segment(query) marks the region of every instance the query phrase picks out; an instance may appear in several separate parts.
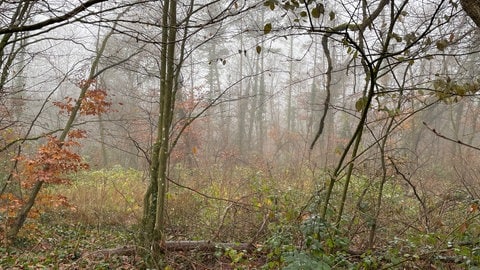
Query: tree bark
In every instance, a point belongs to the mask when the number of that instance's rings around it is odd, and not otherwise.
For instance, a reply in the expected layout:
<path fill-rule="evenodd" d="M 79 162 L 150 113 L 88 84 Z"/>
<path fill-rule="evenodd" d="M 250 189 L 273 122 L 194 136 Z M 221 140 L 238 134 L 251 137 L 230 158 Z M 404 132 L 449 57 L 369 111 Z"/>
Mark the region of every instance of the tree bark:
<path fill-rule="evenodd" d="M 477 0 L 460 0 L 461 5 L 463 9 L 467 14 L 474 22 L 477 26 L 478 27 L 480 27 L 480 2 Z"/>

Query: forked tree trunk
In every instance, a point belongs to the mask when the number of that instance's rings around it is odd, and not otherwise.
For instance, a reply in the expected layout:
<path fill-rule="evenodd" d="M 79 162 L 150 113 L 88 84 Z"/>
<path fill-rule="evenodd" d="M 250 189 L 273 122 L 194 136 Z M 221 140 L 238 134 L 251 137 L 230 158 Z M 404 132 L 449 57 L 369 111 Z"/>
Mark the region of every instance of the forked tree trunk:
<path fill-rule="evenodd" d="M 178 68 L 175 63 L 177 25 L 176 18 L 176 0 L 164 1 L 162 13 L 162 40 L 160 60 L 160 95 L 159 99 L 160 109 L 157 126 L 157 137 L 152 152 L 152 157 L 150 167 L 150 183 L 144 198 L 144 211 L 140 235 L 142 244 L 145 250 L 151 251 L 152 259 L 157 262 L 161 251 L 161 247 L 164 240 L 165 210 L 168 162 L 170 150 L 170 133 L 172 122 L 177 84 L 176 81 Z"/>

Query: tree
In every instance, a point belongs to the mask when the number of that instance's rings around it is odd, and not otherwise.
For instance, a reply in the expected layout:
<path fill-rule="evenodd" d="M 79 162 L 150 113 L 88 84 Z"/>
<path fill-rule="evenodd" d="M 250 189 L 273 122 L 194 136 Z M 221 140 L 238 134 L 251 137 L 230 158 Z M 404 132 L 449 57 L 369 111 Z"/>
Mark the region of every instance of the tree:
<path fill-rule="evenodd" d="M 478 27 L 480 27 L 480 4 L 477 2 L 479 1 L 471 0 L 460 0 L 462 7 L 470 18 L 472 19 L 477 26 Z"/>
<path fill-rule="evenodd" d="M 97 77 L 109 67 L 98 70 L 100 59 L 107 45 L 108 40 L 115 30 L 115 22 L 109 32 L 107 33 L 97 50 L 86 79 L 81 80 L 77 85 L 80 90 L 76 99 L 67 98 L 65 103 L 59 102 L 55 103 L 69 116 L 62 129 L 59 137 L 50 137 L 45 145 L 40 147 L 36 157 L 26 161 L 23 170 L 26 175 L 27 184 L 21 184 L 25 187 L 30 188 L 28 196 L 16 215 L 7 233 L 7 239 L 15 240 L 38 196 L 42 187 L 46 183 L 60 183 L 64 180 L 58 176 L 71 171 L 76 171 L 86 166 L 77 154 L 73 153 L 69 148 L 76 145 L 76 139 L 83 138 L 83 134 L 72 130 L 79 115 L 98 115 L 106 112 L 110 103 L 106 101 L 106 92 L 100 89 L 91 89 Z M 24 52 L 27 45 L 31 45 L 43 40 L 40 39 L 31 43 L 26 42 L 31 37 L 35 37 L 47 33 L 60 26 L 69 24 L 72 19 L 82 13 L 82 20 L 98 13 L 86 10 L 103 1 L 96 1 L 88 1 L 72 8 L 61 15 L 52 15 L 49 9 L 30 1 L 22 1 L 15 5 L 5 7 L 11 14 L 11 22 L 8 27 L 0 28 L 0 33 L 3 34 L 2 39 L 0 64 L 3 70 L 1 89 L 5 94 L 7 78 L 18 74 L 11 74 L 10 69 L 14 60 L 19 52 Z M 36 140 L 58 132 L 58 130 L 31 138 L 29 137 L 37 121 L 58 86 L 49 95 L 44 101 L 37 114 L 33 119 L 23 139 L 18 139 L 8 143 L 2 151 L 20 143 L 9 179 L 14 175 L 14 171 L 18 165 L 18 160 L 22 160 L 21 155 L 22 144 L 28 140 Z M 29 17 L 35 14 L 51 15 L 49 19 L 43 21 L 30 23 Z M 20 59 L 20 68 L 25 69 L 24 59 Z M 5 191 L 8 181 L 2 186 L 2 193 Z M 19 49 L 15 47 L 19 44 L 24 44 Z M 6 55 L 7 49 L 11 49 Z"/>
<path fill-rule="evenodd" d="M 319 198 L 317 211 L 324 222 L 332 222 L 339 229 L 343 229 L 346 224 L 354 225 L 357 215 L 345 212 L 356 209 L 347 209 L 347 202 L 351 199 L 351 180 L 362 175 L 367 169 L 376 171 L 370 183 L 357 199 L 359 205 L 374 185 L 376 197 L 373 203 L 369 203 L 367 214 L 363 213 L 370 233 L 367 247 L 372 248 L 382 207 L 383 188 L 387 180 L 386 174 L 395 165 L 395 158 L 387 152 L 393 151 L 395 145 L 390 142 L 403 122 L 407 122 L 421 111 L 434 106 L 440 101 L 448 102 L 462 92 L 445 90 L 450 87 L 449 70 L 434 69 L 441 82 L 437 83 L 424 77 L 409 76 L 410 73 L 423 71 L 423 66 L 438 63 L 444 52 L 459 43 L 462 38 L 470 35 L 468 29 L 461 33 L 452 33 L 448 27 L 459 20 L 457 5 L 448 1 L 441 1 L 437 3 L 404 1 L 380 1 L 349 3 L 342 1 L 335 1 L 338 5 L 321 1 L 313 1 L 302 4 L 296 1 L 288 2 L 266 1 L 264 5 L 274 10 L 278 7 L 291 13 L 293 19 L 288 23 L 296 29 L 309 31 L 305 35 L 318 34 L 321 38 L 321 43 L 327 66 L 324 71 L 325 83 L 324 87 L 325 105 L 316 135 L 312 140 L 312 150 L 322 133 L 336 130 L 325 130 L 325 118 L 332 108 L 339 108 L 332 98 L 332 76 L 335 69 L 330 43 L 342 44 L 348 58 L 344 80 L 351 89 L 344 92 L 343 99 L 347 95 L 355 96 L 354 100 L 344 104 L 357 112 L 350 113 L 355 124 L 352 136 L 343 144 L 335 165 L 329 174 L 325 189 L 320 188 L 314 198 Z M 288 28 L 280 22 L 276 24 L 265 24 L 266 34 L 273 34 L 272 29 L 280 31 Z M 420 21 L 410 16 L 420 5 L 424 8 Z M 407 105 L 412 96 L 426 101 L 415 103 L 412 109 Z M 334 187 L 341 186 L 339 198 L 333 196 Z M 335 25 L 326 24 L 335 20 Z M 368 162 L 369 157 L 377 162 Z M 430 100 L 425 97 L 436 96 Z M 351 69 L 355 75 L 349 75 Z M 424 201 L 419 197 L 419 204 Z M 448 77 L 445 82 L 442 76 Z"/>
<path fill-rule="evenodd" d="M 235 1 L 227 3 L 213 2 L 204 3 L 197 6 L 194 1 L 186 3 L 182 14 L 177 8 L 180 2 L 175 0 L 163 2 L 161 14 L 162 25 L 160 48 L 161 55 L 158 60 L 159 66 L 159 99 L 160 109 L 157 120 L 157 127 L 155 140 L 152 149 L 150 163 L 150 179 L 144 200 L 144 207 L 141 231 L 141 241 L 146 250 L 152 250 L 153 259 L 157 262 L 165 237 L 166 197 L 167 193 L 169 161 L 173 148 L 178 141 L 178 137 L 172 140 L 172 122 L 175 116 L 175 106 L 177 97 L 182 86 L 180 80 L 182 68 L 187 56 L 193 52 L 186 52 L 186 45 L 193 36 L 207 26 L 222 22 L 226 17 L 237 15 L 244 11 Z M 212 14 L 208 13 L 209 18 L 200 26 L 191 25 L 190 18 L 203 10 L 216 11 Z M 184 131 L 185 127 L 189 125 L 209 108 L 216 104 L 225 91 L 216 96 L 207 106 L 183 125 L 180 134 Z M 201 41 L 195 48 L 204 45 L 207 41 Z M 220 5 L 220 9 L 210 8 L 216 5 Z"/>
<path fill-rule="evenodd" d="M 162 17 L 162 29 L 160 67 L 160 93 L 159 97 L 160 111 L 157 126 L 157 137 L 153 146 L 152 153 L 150 173 L 150 182 L 144 200 L 144 213 L 142 223 L 142 239 L 144 242 L 144 246 L 153 248 L 154 254 L 158 254 L 160 250 L 161 241 L 164 241 L 165 208 L 167 184 L 167 169 L 170 148 L 169 147 L 170 131 L 174 112 L 175 98 L 175 94 L 178 88 L 178 77 L 180 69 L 175 64 L 177 33 L 177 0 L 164 1 L 161 15 Z"/>

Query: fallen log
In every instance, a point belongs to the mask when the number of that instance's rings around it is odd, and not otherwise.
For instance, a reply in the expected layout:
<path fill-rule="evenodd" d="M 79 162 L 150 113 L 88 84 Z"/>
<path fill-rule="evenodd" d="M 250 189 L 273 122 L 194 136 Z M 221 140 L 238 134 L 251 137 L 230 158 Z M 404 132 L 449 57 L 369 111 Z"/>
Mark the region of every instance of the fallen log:
<path fill-rule="evenodd" d="M 208 251 L 215 251 L 218 249 L 232 249 L 240 251 L 242 250 L 251 251 L 255 249 L 254 245 L 250 243 L 217 243 L 209 241 L 166 241 L 164 248 L 167 251 L 189 251 L 193 250 Z"/>
<path fill-rule="evenodd" d="M 209 241 L 167 241 L 162 248 L 165 252 L 192 251 L 198 251 L 213 252 L 219 249 L 233 249 L 238 251 L 242 251 L 244 250 L 250 252 L 254 250 L 255 246 L 250 243 L 217 243 Z M 99 250 L 85 253 L 82 257 L 94 258 L 116 256 L 132 256 L 138 253 L 137 252 L 138 246 L 124 246 L 119 248 L 107 249 Z"/>
<path fill-rule="evenodd" d="M 119 248 L 107 249 L 99 250 L 91 252 L 87 252 L 82 255 L 81 258 L 93 258 L 97 259 L 106 258 L 113 256 L 132 256 L 136 255 L 137 251 L 137 247 L 135 246 L 124 246 Z"/>

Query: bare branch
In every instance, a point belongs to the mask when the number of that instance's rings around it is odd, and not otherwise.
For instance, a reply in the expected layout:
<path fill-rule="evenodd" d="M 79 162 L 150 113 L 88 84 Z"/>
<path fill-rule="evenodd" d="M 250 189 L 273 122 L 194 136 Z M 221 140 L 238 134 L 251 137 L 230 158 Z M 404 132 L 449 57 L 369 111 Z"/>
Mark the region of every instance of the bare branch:
<path fill-rule="evenodd" d="M 480 151 L 480 147 L 478 147 L 465 143 L 460 140 L 456 140 L 448 137 L 442 134 L 435 129 L 428 126 L 429 125 L 425 122 L 423 122 L 423 125 L 437 136 L 448 141 L 450 141 L 466 147 L 467 147 Z"/>
<path fill-rule="evenodd" d="M 62 22 L 70 19 L 76 15 L 84 11 L 88 8 L 94 5 L 99 3 L 109 1 L 107 0 L 89 0 L 70 11 L 61 16 L 54 17 L 41 22 L 29 25 L 17 26 L 12 25 L 7 28 L 0 29 L 0 34 L 7 34 L 37 30 L 41 29 L 46 26 Z"/>

